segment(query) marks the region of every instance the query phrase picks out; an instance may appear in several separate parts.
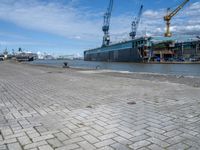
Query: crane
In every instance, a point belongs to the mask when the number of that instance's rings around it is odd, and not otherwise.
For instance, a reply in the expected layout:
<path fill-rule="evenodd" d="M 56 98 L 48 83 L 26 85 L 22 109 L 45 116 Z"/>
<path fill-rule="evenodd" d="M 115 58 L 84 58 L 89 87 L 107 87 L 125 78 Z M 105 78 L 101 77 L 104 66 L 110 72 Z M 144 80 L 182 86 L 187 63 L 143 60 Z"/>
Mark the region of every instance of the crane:
<path fill-rule="evenodd" d="M 173 16 L 174 17 L 186 4 L 187 2 L 188 4 L 189 0 L 184 0 L 184 2 L 180 5 L 173 11 L 170 13 L 169 14 L 169 10 L 168 8 L 168 12 L 166 16 L 164 16 L 164 21 L 166 21 L 166 30 L 165 37 L 171 37 L 172 35 L 170 31 L 170 22 Z"/>
<path fill-rule="evenodd" d="M 109 33 L 110 23 L 111 15 L 113 7 L 113 0 L 110 0 L 110 2 L 106 12 L 104 15 L 104 20 L 102 30 L 104 33 L 103 39 L 103 43 L 102 46 L 108 46 L 110 43 L 110 37 Z"/>
<path fill-rule="evenodd" d="M 141 5 L 138 15 L 134 20 L 132 23 L 132 26 L 130 34 L 129 34 L 132 39 L 134 39 L 137 33 L 137 30 L 140 22 L 143 9 L 143 5 Z"/>

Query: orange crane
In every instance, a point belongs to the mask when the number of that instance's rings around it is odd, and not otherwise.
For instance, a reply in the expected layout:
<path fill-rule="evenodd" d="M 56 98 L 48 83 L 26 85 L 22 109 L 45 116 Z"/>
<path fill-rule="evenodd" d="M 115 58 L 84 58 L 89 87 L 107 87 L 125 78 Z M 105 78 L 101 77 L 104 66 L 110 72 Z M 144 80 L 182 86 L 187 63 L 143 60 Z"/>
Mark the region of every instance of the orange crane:
<path fill-rule="evenodd" d="M 168 12 L 166 16 L 164 16 L 164 21 L 166 21 L 166 30 L 165 37 L 171 37 L 172 35 L 170 31 L 170 22 L 173 16 L 174 17 L 186 4 L 187 2 L 188 4 L 189 0 L 184 0 L 184 2 L 180 5 L 173 11 L 170 13 Z"/>

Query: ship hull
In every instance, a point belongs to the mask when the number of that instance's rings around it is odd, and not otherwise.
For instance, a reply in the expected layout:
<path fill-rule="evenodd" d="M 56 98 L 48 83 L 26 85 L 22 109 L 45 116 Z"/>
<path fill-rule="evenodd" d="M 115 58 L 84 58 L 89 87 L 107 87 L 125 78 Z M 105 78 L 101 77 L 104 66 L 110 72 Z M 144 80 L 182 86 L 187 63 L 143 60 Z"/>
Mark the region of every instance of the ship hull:
<path fill-rule="evenodd" d="M 141 62 L 142 60 L 142 59 L 135 49 L 124 49 L 122 50 L 112 51 L 106 52 L 102 52 L 90 54 L 85 54 L 84 56 L 84 60 L 87 61 L 97 61 L 114 62 Z"/>
<path fill-rule="evenodd" d="M 102 47 L 90 50 L 85 51 L 84 54 L 84 60 L 87 61 L 97 61 L 116 62 L 140 62 L 144 61 L 144 53 L 147 42 L 147 39 L 143 38 L 140 38 L 140 39 L 128 41 L 111 45 L 110 46 Z"/>

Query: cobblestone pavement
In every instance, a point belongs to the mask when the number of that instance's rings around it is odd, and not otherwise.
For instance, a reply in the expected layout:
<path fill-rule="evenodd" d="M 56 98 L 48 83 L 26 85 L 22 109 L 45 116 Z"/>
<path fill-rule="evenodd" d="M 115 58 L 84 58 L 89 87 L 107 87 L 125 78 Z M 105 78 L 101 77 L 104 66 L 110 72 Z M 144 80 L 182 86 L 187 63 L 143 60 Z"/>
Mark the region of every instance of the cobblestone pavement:
<path fill-rule="evenodd" d="M 192 150 L 200 150 L 200 88 L 174 83 L 129 78 L 121 76 L 120 77 L 87 71 L 67 70 L 56 68 L 39 67 L 1 62 L 0 65 L 0 150 L 54 150 L 97 150 L 131 150 L 160 150 L 164 149 L 171 150 L 182 150 L 187 149 Z"/>

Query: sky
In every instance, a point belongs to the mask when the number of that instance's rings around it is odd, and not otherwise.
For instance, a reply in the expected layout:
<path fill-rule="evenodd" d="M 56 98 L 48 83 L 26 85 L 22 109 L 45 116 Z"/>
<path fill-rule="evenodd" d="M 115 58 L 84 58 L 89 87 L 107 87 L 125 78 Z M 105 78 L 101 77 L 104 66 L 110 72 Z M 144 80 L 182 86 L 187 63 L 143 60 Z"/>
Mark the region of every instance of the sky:
<path fill-rule="evenodd" d="M 103 16 L 108 6 L 109 0 L 1 0 L 0 7 L 0 52 L 7 48 L 9 51 L 16 50 L 20 47 L 24 50 L 35 52 L 46 52 L 53 55 L 59 55 L 78 54 L 82 55 L 84 50 L 99 47 L 102 43 L 103 31 L 102 33 Z M 165 29 L 165 24 L 163 17 L 166 13 L 167 8 L 175 9 L 184 0 L 114 0 L 114 6 L 112 14 L 110 29 L 111 41 L 113 42 L 121 41 L 129 38 L 128 36 L 131 29 L 131 23 L 138 13 L 140 5 L 144 4 L 144 9 L 137 36 L 142 36 L 146 35 L 153 36 L 163 36 Z M 200 0 L 191 0 L 171 21 L 171 30 L 174 35 L 200 35 Z"/>

